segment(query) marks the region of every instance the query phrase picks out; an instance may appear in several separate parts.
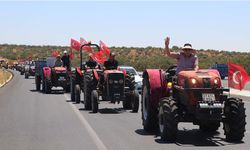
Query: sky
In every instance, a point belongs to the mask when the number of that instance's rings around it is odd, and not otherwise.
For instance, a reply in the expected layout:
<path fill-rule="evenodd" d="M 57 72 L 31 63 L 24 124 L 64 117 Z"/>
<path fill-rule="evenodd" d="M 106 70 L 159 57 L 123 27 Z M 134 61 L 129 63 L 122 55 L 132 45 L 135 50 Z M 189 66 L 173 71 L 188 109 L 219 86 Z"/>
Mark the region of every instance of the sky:
<path fill-rule="evenodd" d="M 54 45 L 69 46 L 70 42 L 70 38 L 78 39 L 82 37 L 93 42 L 91 43 L 98 43 L 100 39 L 110 46 L 143 47 L 151 46 L 156 47 L 164 47 L 164 40 L 166 36 L 170 36 L 170 47 L 176 45 L 180 47 L 187 43 L 191 43 L 195 49 L 211 49 L 233 51 L 242 51 L 246 52 L 250 51 L 250 1 L 176 1 L 96 1 L 47 1 L 43 2 L 33 1 L 12 1 L 8 2 L 0 1 L 0 45 L 5 43 L 12 44 L 41 45 Z"/>

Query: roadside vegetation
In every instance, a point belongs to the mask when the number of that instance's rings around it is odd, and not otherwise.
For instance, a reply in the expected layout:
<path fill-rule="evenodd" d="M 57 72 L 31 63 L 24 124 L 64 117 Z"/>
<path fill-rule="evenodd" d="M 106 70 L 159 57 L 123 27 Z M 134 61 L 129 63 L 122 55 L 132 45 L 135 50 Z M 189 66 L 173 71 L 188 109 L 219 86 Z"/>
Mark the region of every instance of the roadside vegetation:
<path fill-rule="evenodd" d="M 159 68 L 164 69 L 171 65 L 177 62 L 173 59 L 163 56 L 163 48 L 149 47 L 144 48 L 132 47 L 110 47 L 110 50 L 116 52 L 118 61 L 122 64 L 134 66 L 137 70 L 142 71 L 147 68 Z M 248 73 L 250 73 L 250 53 L 244 52 L 237 52 L 233 51 L 231 52 L 227 51 L 213 50 L 207 50 L 201 49 L 196 51 L 199 58 L 199 64 L 200 68 L 210 68 L 213 64 L 218 63 L 226 63 L 229 61 L 240 64 L 240 65 L 244 66 Z M 15 45 L 10 45 L 4 44 L 0 46 L 0 56 L 13 60 L 26 59 L 30 56 L 34 59 L 44 57 L 50 56 L 53 51 L 61 51 L 66 50 L 70 51 L 71 49 L 70 47 L 54 46 L 37 46 Z M 75 57 L 73 61 L 73 66 L 79 65 L 79 52 L 73 50 Z M 173 51 L 177 51 L 180 47 L 174 46 L 172 48 Z"/>
<path fill-rule="evenodd" d="M 4 83 L 5 85 L 5 83 L 9 78 L 11 75 L 11 73 L 7 71 L 4 71 L 4 70 L 0 68 L 0 88 Z"/>

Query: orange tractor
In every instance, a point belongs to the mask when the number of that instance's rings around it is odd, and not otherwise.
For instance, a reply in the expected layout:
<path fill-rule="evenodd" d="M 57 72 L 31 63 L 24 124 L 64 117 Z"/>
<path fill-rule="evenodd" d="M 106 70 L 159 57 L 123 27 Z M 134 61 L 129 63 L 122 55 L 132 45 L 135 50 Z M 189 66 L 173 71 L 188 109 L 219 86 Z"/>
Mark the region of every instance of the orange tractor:
<path fill-rule="evenodd" d="M 223 92 L 229 92 L 229 89 L 222 88 L 220 75 L 217 70 L 210 69 L 197 71 L 191 70 L 182 71 L 177 75 L 175 75 L 176 70 L 176 66 L 172 66 L 165 71 L 156 69 L 149 69 L 143 72 L 142 105 L 142 122 L 145 131 L 160 131 L 161 140 L 171 142 L 176 140 L 178 129 L 178 122 L 190 122 L 199 126 L 201 131 L 215 131 L 220 127 L 220 123 L 222 122 L 225 136 L 227 141 L 240 141 L 244 137 L 246 121 L 245 108 L 242 99 L 229 97 Z"/>

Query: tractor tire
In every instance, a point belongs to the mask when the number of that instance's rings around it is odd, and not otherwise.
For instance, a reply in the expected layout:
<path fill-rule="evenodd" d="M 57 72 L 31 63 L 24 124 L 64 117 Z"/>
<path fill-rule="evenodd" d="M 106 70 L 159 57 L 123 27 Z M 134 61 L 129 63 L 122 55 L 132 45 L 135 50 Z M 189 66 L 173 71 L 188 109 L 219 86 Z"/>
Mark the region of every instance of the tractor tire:
<path fill-rule="evenodd" d="M 42 80 L 42 92 L 45 93 L 45 82 L 46 81 Z"/>
<path fill-rule="evenodd" d="M 74 103 L 75 99 L 75 79 L 73 78 L 71 78 L 70 88 L 72 89 L 70 89 L 71 93 L 71 101 L 73 101 Z"/>
<path fill-rule="evenodd" d="M 92 113 L 97 113 L 98 111 L 98 94 L 96 90 L 93 90 L 91 93 L 91 99 L 92 109 Z"/>
<path fill-rule="evenodd" d="M 132 108 L 132 112 L 135 113 L 137 113 L 139 108 L 139 95 L 138 91 L 135 90 L 131 96 L 132 100 L 131 104 Z"/>
<path fill-rule="evenodd" d="M 125 87 L 129 87 L 129 91 L 132 92 L 134 92 L 135 88 L 135 82 L 134 75 L 132 74 L 127 74 L 125 78 Z M 123 102 L 123 108 L 126 109 L 132 109 L 133 94 L 128 93 L 130 94 L 126 94 L 125 100 Z"/>
<path fill-rule="evenodd" d="M 157 112 L 157 108 L 156 108 L 151 104 L 150 99 L 150 86 L 148 77 L 146 76 L 143 80 L 142 97 L 141 103 L 142 121 L 143 129 L 148 132 L 154 132 L 158 130 L 158 121 Z"/>
<path fill-rule="evenodd" d="M 49 79 L 45 79 L 45 92 L 46 94 L 50 94 L 51 92 L 51 88 L 50 84 L 51 84 Z"/>
<path fill-rule="evenodd" d="M 224 126 L 223 126 L 225 137 L 226 135 L 226 140 L 230 142 L 237 142 L 241 141 L 244 136 L 245 131 L 246 119 L 245 109 L 244 104 L 241 99 L 235 98 L 230 98 L 225 102 L 224 109 L 225 120 L 223 123 Z"/>
<path fill-rule="evenodd" d="M 64 89 L 64 90 L 66 93 L 70 93 L 70 87 L 71 89 L 70 85 L 67 85 Z"/>
<path fill-rule="evenodd" d="M 132 108 L 132 104 L 131 106 L 132 102 L 132 94 L 126 94 L 125 99 L 122 101 L 123 109 L 127 110 Z"/>
<path fill-rule="evenodd" d="M 75 86 L 75 98 L 74 98 L 76 103 L 80 103 L 80 97 L 81 93 L 80 86 L 81 85 L 77 84 Z"/>
<path fill-rule="evenodd" d="M 125 78 L 125 87 L 129 87 L 130 91 L 134 91 L 135 89 L 135 83 L 136 85 L 135 80 L 135 78 L 133 74 L 127 74 Z"/>
<path fill-rule="evenodd" d="M 93 109 L 91 107 L 91 94 L 92 90 L 97 89 L 95 88 L 96 86 L 96 82 L 94 80 L 93 73 L 89 71 L 90 72 L 85 72 L 84 77 L 84 101 L 85 109 L 87 110 L 89 110 Z"/>
<path fill-rule="evenodd" d="M 25 74 L 25 79 L 28 79 L 29 77 L 29 76 L 26 72 Z"/>
<path fill-rule="evenodd" d="M 174 142 L 176 140 L 178 128 L 178 119 L 179 117 L 178 112 L 178 108 L 175 101 L 173 99 L 169 98 L 163 98 L 160 103 L 159 110 L 159 116 L 158 114 L 159 120 L 159 128 L 160 132 L 161 140 L 170 142 Z"/>
<path fill-rule="evenodd" d="M 36 87 L 36 91 L 40 91 L 41 83 L 41 78 L 39 76 L 35 76 L 35 81 Z"/>
<path fill-rule="evenodd" d="M 206 132 L 213 132 L 217 131 L 220 126 L 220 121 L 214 121 L 212 122 L 213 121 L 209 122 L 200 123 L 199 127 L 201 131 Z"/>

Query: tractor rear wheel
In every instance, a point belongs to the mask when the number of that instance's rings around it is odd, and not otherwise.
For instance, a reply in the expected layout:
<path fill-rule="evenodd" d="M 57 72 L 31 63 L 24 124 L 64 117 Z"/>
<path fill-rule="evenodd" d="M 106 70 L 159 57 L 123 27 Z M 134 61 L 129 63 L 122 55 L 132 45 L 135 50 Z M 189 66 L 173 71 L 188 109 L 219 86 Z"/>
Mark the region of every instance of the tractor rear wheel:
<path fill-rule="evenodd" d="M 80 103 L 80 98 L 81 92 L 79 84 L 76 84 L 75 87 L 75 101 L 76 103 Z"/>
<path fill-rule="evenodd" d="M 91 93 L 91 97 L 92 107 L 92 111 L 93 113 L 97 113 L 98 111 L 98 94 L 96 90 L 93 90 Z"/>
<path fill-rule="evenodd" d="M 224 128 L 223 126 L 225 137 L 226 135 L 226 140 L 232 142 L 236 142 L 241 141 L 244 136 L 245 130 L 246 121 L 245 119 L 246 117 L 244 104 L 241 99 L 233 98 L 229 98 L 225 103 L 224 110 L 224 114 L 226 118 L 224 122 Z"/>
<path fill-rule="evenodd" d="M 142 98 L 141 103 L 142 121 L 143 127 L 145 131 L 150 132 L 159 130 L 158 129 L 158 125 L 157 127 L 158 121 L 157 112 L 157 108 L 153 106 L 153 105 L 150 101 L 150 89 L 149 80 L 147 76 L 143 78 Z"/>
<path fill-rule="evenodd" d="M 35 76 L 35 80 L 36 88 L 37 91 L 40 91 L 41 84 L 41 80 L 40 76 Z"/>
<path fill-rule="evenodd" d="M 173 99 L 169 98 L 163 98 L 160 103 L 159 110 L 159 116 L 158 114 L 159 120 L 159 127 L 161 139 L 164 141 L 173 142 L 176 140 L 178 128 L 178 119 L 179 117 L 178 112 L 178 108 L 175 101 Z"/>

